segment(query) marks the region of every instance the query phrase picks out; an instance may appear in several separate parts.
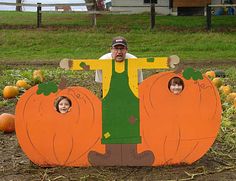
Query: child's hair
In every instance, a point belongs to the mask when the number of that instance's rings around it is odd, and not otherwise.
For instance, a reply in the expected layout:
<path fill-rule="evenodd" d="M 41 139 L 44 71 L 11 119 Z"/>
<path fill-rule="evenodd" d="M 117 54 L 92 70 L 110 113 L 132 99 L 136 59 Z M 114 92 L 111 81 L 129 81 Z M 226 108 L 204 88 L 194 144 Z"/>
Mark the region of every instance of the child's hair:
<path fill-rule="evenodd" d="M 72 106 L 72 102 L 71 101 L 68 97 L 64 96 L 62 96 L 58 97 L 55 101 L 55 107 L 58 112 L 60 112 L 59 109 L 59 104 L 61 100 L 65 99 L 69 102 L 70 108 Z"/>
<path fill-rule="evenodd" d="M 184 88 L 184 83 L 182 79 L 178 77 L 175 77 L 171 78 L 168 84 L 168 88 L 170 89 L 170 87 L 173 83 L 174 84 L 182 85 L 182 91 Z"/>

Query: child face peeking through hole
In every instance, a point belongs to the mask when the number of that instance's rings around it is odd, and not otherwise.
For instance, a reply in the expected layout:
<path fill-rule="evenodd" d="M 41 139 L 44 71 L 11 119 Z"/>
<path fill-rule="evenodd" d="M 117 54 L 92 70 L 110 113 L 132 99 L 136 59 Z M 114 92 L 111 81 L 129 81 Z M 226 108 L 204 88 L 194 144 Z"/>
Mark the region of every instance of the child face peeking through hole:
<path fill-rule="evenodd" d="M 174 95 L 178 95 L 179 94 L 183 91 L 184 87 L 184 85 L 183 80 L 178 77 L 173 77 L 169 82 L 169 86 L 168 84 L 169 89 Z"/>
<path fill-rule="evenodd" d="M 70 111 L 71 105 L 71 100 L 66 97 L 62 96 L 60 97 L 56 100 L 56 110 L 60 113 L 64 114 Z"/>

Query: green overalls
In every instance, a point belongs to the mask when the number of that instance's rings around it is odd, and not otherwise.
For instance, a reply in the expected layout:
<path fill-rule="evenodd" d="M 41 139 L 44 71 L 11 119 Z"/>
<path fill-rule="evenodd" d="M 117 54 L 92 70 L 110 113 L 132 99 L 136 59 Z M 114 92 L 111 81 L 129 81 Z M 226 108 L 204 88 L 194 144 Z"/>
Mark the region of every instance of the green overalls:
<path fill-rule="evenodd" d="M 129 86 L 128 69 L 128 60 L 125 60 L 125 68 L 124 72 L 118 74 L 115 70 L 115 62 L 116 61 L 112 60 L 112 74 L 109 91 L 105 98 L 102 101 L 102 144 L 136 144 L 141 143 L 140 129 L 139 106 L 139 99 L 134 95 Z"/>

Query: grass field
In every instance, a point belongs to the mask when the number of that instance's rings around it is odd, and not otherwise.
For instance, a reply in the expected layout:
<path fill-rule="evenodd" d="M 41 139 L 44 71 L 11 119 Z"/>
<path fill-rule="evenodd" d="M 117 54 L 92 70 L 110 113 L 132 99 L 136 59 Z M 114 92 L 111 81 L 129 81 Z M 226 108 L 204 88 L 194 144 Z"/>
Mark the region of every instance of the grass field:
<path fill-rule="evenodd" d="M 35 28 L 36 18 L 36 14 L 32 13 L 0 12 L 0 61 L 58 61 L 63 58 L 98 58 L 109 50 L 111 39 L 117 35 L 121 35 L 127 38 L 129 43 L 129 52 L 139 57 L 162 56 L 167 56 L 173 54 L 177 54 L 185 61 L 196 61 L 207 60 L 220 61 L 235 60 L 236 56 L 235 52 L 236 46 L 235 42 L 236 38 L 236 18 L 232 16 L 213 17 L 213 31 L 209 32 L 205 31 L 205 17 L 200 16 L 194 17 L 156 16 L 156 27 L 151 32 L 149 23 L 150 19 L 149 14 L 129 15 L 102 15 L 98 16 L 97 28 L 91 26 L 90 17 L 88 15 L 68 14 L 61 14 L 43 13 L 43 27 L 39 29 Z"/>

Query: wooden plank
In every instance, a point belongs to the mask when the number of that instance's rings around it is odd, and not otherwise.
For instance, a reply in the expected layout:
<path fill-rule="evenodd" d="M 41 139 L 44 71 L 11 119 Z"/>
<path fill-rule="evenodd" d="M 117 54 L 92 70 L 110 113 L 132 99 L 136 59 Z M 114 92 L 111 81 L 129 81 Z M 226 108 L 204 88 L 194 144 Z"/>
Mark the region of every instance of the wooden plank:
<path fill-rule="evenodd" d="M 123 14 L 128 13 L 133 11 L 40 11 L 43 13 L 54 13 L 69 14 L 100 14 L 104 15 L 115 14 Z"/>
<path fill-rule="evenodd" d="M 39 5 L 35 4 L 30 4 L 26 3 L 28 4 L 18 3 L 10 3 L 4 2 L 0 2 L 0 5 L 15 6 L 32 6 L 36 7 Z"/>

